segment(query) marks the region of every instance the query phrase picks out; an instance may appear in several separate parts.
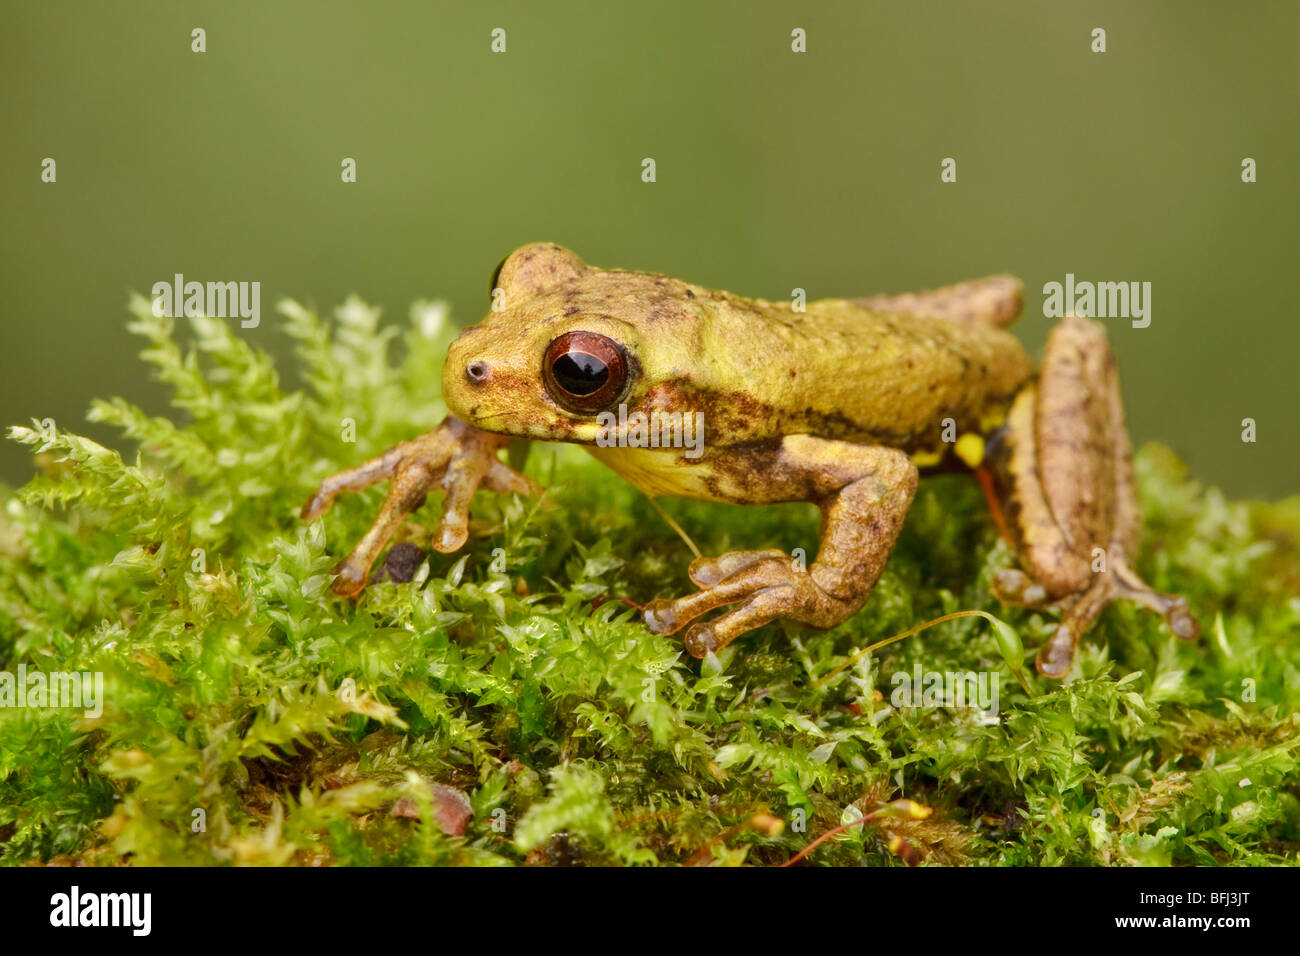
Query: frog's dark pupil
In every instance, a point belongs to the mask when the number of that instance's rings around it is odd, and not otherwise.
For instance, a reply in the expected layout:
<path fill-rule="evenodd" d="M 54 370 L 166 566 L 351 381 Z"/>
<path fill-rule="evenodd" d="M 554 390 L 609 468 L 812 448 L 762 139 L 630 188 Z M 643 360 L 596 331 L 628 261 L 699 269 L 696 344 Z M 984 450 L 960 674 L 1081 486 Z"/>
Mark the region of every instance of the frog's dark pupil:
<path fill-rule="evenodd" d="M 556 383 L 571 394 L 584 396 L 592 394 L 604 385 L 609 375 L 609 371 L 605 363 L 595 356 L 580 352 L 567 352 L 556 359 L 552 366 L 552 370 Z"/>

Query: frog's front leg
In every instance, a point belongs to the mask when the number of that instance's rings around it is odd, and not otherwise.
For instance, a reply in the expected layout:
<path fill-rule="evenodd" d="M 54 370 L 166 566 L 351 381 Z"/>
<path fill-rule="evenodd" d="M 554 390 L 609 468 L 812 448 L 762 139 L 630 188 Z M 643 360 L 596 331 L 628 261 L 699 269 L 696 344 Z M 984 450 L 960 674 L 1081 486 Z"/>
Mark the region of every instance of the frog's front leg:
<path fill-rule="evenodd" d="M 302 519 L 313 520 L 325 512 L 340 493 L 358 491 L 385 480 L 392 480 L 387 499 L 368 531 L 347 557 L 337 565 L 332 590 L 343 597 L 353 595 L 364 589 L 370 568 L 406 516 L 420 507 L 431 490 L 444 490 L 443 514 L 432 546 L 441 553 L 459 550 L 467 538 L 470 501 L 480 483 L 497 492 L 534 493 L 536 485 L 498 460 L 496 454 L 512 439 L 477 429 L 450 416 L 434 430 L 400 444 L 356 468 L 327 477 L 301 510 Z"/>
<path fill-rule="evenodd" d="M 816 560 L 806 571 L 784 552 L 772 550 L 727 553 L 717 558 L 701 558 L 693 562 L 688 573 L 701 590 L 676 600 L 655 600 L 645 610 L 645 622 L 653 633 L 671 634 L 690 623 L 683 640 L 687 651 L 699 659 L 721 648 L 744 633 L 782 617 L 820 628 L 830 628 L 854 614 L 865 602 L 894 545 L 917 487 L 917 469 L 908 455 L 895 449 L 857 445 L 805 436 L 791 436 L 772 451 L 715 450 L 714 465 L 738 502 L 754 504 L 801 500 L 817 502 L 822 514 L 822 541 Z M 701 614 L 726 605 L 739 605 L 710 621 L 689 623 Z"/>
<path fill-rule="evenodd" d="M 1045 676 L 1060 678 L 1069 671 L 1078 641 L 1108 602 L 1118 598 L 1133 600 L 1163 615 L 1176 636 L 1192 641 L 1200 631 L 1183 598 L 1156 592 L 1139 578 L 1130 565 L 1140 537 L 1141 525 L 1130 444 L 1125 427 L 1114 357 L 1099 323 L 1069 316 L 1050 335 L 1039 383 L 1022 390 L 1012 405 L 1004 429 L 990 441 L 987 463 L 1024 571 L 1002 571 L 994 581 L 994 591 L 1005 603 L 1058 607 L 1062 621 L 1037 654 L 1036 665 Z"/>

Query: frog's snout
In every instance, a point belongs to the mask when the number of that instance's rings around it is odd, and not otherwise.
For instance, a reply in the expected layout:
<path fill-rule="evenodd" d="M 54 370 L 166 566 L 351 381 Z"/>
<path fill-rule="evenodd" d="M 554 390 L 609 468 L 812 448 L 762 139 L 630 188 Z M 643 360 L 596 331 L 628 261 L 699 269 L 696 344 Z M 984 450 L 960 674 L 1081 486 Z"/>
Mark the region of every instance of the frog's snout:
<path fill-rule="evenodd" d="M 485 354 L 483 337 L 481 328 L 475 327 L 464 331 L 450 346 L 444 371 L 444 381 L 454 387 L 480 387 L 488 384 L 493 377 L 494 365 Z"/>
<path fill-rule="evenodd" d="M 502 420 L 511 416 L 514 404 L 520 402 L 518 381 L 522 377 L 516 369 L 511 352 L 477 330 L 471 329 L 462 334 L 449 348 L 442 371 L 442 396 L 449 413 L 467 424 L 479 427 L 490 424 L 494 428 L 502 424 Z"/>

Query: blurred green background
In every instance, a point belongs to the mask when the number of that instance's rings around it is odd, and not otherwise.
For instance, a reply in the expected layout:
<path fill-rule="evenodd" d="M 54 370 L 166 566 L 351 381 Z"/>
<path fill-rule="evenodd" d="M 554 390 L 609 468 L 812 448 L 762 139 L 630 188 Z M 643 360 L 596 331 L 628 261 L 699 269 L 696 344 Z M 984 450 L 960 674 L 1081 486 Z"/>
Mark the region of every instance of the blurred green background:
<path fill-rule="evenodd" d="M 403 323 L 413 298 L 447 297 L 461 325 L 481 317 L 491 270 L 512 247 L 537 238 L 562 242 L 595 264 L 659 271 L 744 294 L 781 299 L 798 285 L 815 298 L 927 287 L 998 271 L 1023 276 L 1030 296 L 1018 333 L 1036 354 L 1045 338 L 1041 285 L 1073 271 L 1079 279 L 1152 281 L 1152 325 L 1140 330 L 1110 319 L 1134 439 L 1168 441 L 1202 478 L 1240 496 L 1294 494 L 1300 328 L 1293 285 L 1300 236 L 1296 53 L 1298 3 L 803 2 L 532 3 L 142 2 L 112 4 L 3 1 L 0 31 L 0 330 L 0 424 L 43 418 L 115 443 L 114 434 L 82 420 L 91 397 L 120 394 L 162 413 L 165 393 L 145 377 L 125 325 L 126 296 L 181 271 L 188 279 L 261 281 L 262 326 L 243 335 L 284 357 L 273 302 L 287 295 L 330 309 L 355 291 Z M 0 482 L 24 481 L 32 466 L 20 447 L 0 441 Z M 359 182 L 340 182 L 342 157 L 357 158 Z M 957 159 L 957 183 L 939 183 L 942 158 Z M 41 159 L 57 159 L 58 183 L 40 182 Z M 1241 159 L 1256 158 L 1259 182 L 1241 183 Z M 1106 28 L 1108 53 L 1090 52 L 1092 28 Z M 489 52 L 492 28 L 507 30 L 507 53 Z M 806 29 L 808 53 L 791 53 L 792 28 Z M 207 53 L 190 52 L 192 28 L 207 30 Z M 641 158 L 656 159 L 658 182 L 641 182 Z M 1258 421 L 1258 443 L 1240 441 L 1244 417 Z"/>

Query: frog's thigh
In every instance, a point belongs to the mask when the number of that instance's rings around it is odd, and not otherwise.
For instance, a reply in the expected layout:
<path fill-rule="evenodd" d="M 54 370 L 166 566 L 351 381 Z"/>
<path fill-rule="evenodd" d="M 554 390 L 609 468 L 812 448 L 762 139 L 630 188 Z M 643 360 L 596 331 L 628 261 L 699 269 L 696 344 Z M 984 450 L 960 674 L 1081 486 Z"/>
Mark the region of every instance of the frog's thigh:
<path fill-rule="evenodd" d="M 724 646 L 742 634 L 782 616 L 821 628 L 834 626 L 861 607 L 889 556 L 915 492 L 918 471 L 909 456 L 896 450 L 797 436 L 786 438 L 765 480 L 775 487 L 765 491 L 766 500 L 810 500 L 819 504 L 823 520 L 822 545 L 813 566 L 804 571 L 786 553 L 772 550 L 734 553 L 695 561 L 690 576 L 702 590 L 674 601 L 653 601 L 646 611 L 646 624 L 657 633 L 673 633 L 703 613 L 725 605 L 740 604 L 711 622 L 693 624 L 683 639 L 688 651 L 699 658 Z"/>
<path fill-rule="evenodd" d="M 1035 425 L 1038 395 L 1035 388 L 1027 387 L 1018 395 L 1009 411 L 1003 436 L 1006 458 L 1004 467 L 1005 481 L 999 489 L 1003 510 L 1013 534 L 1022 568 L 1045 593 L 1046 598 L 1054 600 L 1083 591 L 1090 583 L 1091 574 L 1089 565 L 1071 546 L 1066 534 L 1056 521 L 1044 490 L 1040 469 Z"/>
<path fill-rule="evenodd" d="M 1122 412 L 1118 412 L 1118 387 L 1114 358 L 1102 325 L 1079 317 L 1067 317 L 1054 328 L 1048 340 L 1038 391 L 1035 430 L 1039 473 L 1046 500 L 1072 551 L 1087 558 L 1094 547 L 1110 547 L 1115 527 L 1117 489 L 1117 434 L 1123 431 Z"/>

